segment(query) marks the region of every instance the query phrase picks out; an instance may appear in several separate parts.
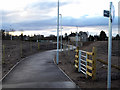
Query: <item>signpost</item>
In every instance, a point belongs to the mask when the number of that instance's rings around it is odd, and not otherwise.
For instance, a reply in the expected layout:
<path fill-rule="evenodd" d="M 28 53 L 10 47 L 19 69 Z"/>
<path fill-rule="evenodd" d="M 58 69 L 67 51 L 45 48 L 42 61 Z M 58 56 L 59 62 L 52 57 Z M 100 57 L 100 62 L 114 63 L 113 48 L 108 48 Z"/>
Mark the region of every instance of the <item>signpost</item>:
<path fill-rule="evenodd" d="M 113 7 L 112 2 L 110 2 L 110 11 L 104 10 L 104 15 L 105 17 L 109 17 L 109 33 L 108 46 L 108 73 L 107 84 L 107 88 L 110 89 L 111 89 L 111 59 L 112 45 L 112 24 L 114 17 L 114 12 L 115 14 L 114 9 L 114 5 Z"/>
<path fill-rule="evenodd" d="M 57 26 L 57 59 L 56 60 L 58 61 L 56 61 L 58 65 L 59 61 L 59 0 L 58 1 L 58 13 Z"/>

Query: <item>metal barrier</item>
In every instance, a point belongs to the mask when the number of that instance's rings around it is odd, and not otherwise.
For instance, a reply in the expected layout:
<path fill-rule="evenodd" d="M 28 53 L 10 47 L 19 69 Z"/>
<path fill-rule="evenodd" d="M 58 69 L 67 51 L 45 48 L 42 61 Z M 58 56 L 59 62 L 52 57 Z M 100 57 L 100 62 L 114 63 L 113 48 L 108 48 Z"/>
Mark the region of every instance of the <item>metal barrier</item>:
<path fill-rule="evenodd" d="M 86 78 L 87 78 L 87 74 L 86 74 L 87 68 L 87 63 L 86 58 L 87 60 L 87 55 L 86 51 L 80 50 L 79 51 L 79 67 L 78 71 L 81 72 L 86 75 Z"/>
<path fill-rule="evenodd" d="M 89 76 L 92 77 L 93 80 L 97 79 L 96 78 L 96 50 L 94 46 L 92 52 L 82 51 L 84 50 L 79 50 L 79 48 L 76 49 L 75 62 L 75 68 L 79 69 L 78 70 L 78 72 L 83 72 L 81 73 L 85 74 L 86 78 Z M 79 56 L 78 54 L 79 52 Z"/>

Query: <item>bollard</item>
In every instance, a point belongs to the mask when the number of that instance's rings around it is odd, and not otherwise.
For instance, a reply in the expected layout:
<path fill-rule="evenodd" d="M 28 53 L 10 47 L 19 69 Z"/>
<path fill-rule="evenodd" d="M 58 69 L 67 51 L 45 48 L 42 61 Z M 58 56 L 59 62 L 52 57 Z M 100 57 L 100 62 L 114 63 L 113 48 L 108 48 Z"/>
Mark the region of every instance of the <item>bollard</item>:
<path fill-rule="evenodd" d="M 21 50 L 20 48 L 21 58 L 23 56 L 22 53 L 23 55 L 22 50 L 22 40 L 20 46 Z"/>
<path fill-rule="evenodd" d="M 70 56 L 70 46 L 68 46 L 68 56 Z"/>
<path fill-rule="evenodd" d="M 77 70 L 78 72 L 79 70 L 79 47 L 77 47 L 75 51 L 76 51 L 75 60 L 75 67 Z"/>
<path fill-rule="evenodd" d="M 96 48 L 94 46 L 92 51 L 93 53 L 92 58 L 93 62 L 92 66 L 93 70 L 92 71 L 92 76 L 93 74 L 92 79 L 95 80 L 96 78 Z"/>
<path fill-rule="evenodd" d="M 3 50 L 2 61 L 3 65 L 5 62 L 4 63 L 5 60 L 5 45 L 3 45 Z"/>
<path fill-rule="evenodd" d="M 32 53 L 32 44 L 30 39 L 30 50 Z"/>
<path fill-rule="evenodd" d="M 38 41 L 38 50 L 40 50 L 40 45 Z"/>

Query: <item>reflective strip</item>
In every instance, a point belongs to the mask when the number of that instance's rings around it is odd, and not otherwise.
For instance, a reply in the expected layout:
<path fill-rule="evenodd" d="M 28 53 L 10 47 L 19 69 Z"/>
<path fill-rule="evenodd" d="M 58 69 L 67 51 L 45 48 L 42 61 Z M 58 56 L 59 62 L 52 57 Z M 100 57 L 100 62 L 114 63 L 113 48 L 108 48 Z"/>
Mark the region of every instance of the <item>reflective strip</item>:
<path fill-rule="evenodd" d="M 75 60 L 76 63 L 78 63 L 78 60 Z"/>
<path fill-rule="evenodd" d="M 91 70 L 93 70 L 93 68 L 92 67 L 87 65 L 86 67 Z"/>
<path fill-rule="evenodd" d="M 93 63 L 93 61 L 89 59 L 87 59 L 87 62 L 92 63 Z"/>
<path fill-rule="evenodd" d="M 92 77 L 92 73 L 91 73 L 87 71 L 86 70 L 87 75 L 88 75 Z"/>
<path fill-rule="evenodd" d="M 85 72 L 81 70 L 82 73 L 86 75 L 86 73 Z"/>
<path fill-rule="evenodd" d="M 81 56 L 85 58 L 87 57 L 83 55 L 82 55 Z"/>
<path fill-rule="evenodd" d="M 93 53 L 91 52 L 85 52 L 89 55 L 93 55 Z"/>
<path fill-rule="evenodd" d="M 86 69 L 82 67 L 80 68 L 83 69 L 85 72 L 86 70 Z"/>
<path fill-rule="evenodd" d="M 87 66 L 81 63 L 82 66 L 86 67 Z"/>
<path fill-rule="evenodd" d="M 77 52 L 79 52 L 79 50 L 74 50 Z"/>
<path fill-rule="evenodd" d="M 86 51 L 81 50 L 81 52 L 86 53 Z"/>
<path fill-rule="evenodd" d="M 75 67 L 78 68 L 78 67 L 75 63 Z"/>
<path fill-rule="evenodd" d="M 76 55 L 74 56 L 77 58 L 80 56 Z"/>
<path fill-rule="evenodd" d="M 81 61 L 86 62 L 85 60 L 81 59 Z"/>

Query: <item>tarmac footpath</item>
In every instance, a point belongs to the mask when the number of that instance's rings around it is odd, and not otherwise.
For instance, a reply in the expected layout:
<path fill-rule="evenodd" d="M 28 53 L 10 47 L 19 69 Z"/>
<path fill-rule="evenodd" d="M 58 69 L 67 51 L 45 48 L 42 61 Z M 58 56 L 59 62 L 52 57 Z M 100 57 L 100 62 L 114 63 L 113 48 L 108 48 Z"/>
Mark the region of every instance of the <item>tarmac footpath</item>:
<path fill-rule="evenodd" d="M 54 64 L 53 59 L 55 55 L 56 51 L 54 50 L 48 50 L 50 51 L 46 51 L 35 54 L 30 56 L 26 58 L 17 65 L 3 80 L 2 83 L 2 88 L 77 88 L 77 86 L 58 68 L 56 64 Z"/>

